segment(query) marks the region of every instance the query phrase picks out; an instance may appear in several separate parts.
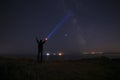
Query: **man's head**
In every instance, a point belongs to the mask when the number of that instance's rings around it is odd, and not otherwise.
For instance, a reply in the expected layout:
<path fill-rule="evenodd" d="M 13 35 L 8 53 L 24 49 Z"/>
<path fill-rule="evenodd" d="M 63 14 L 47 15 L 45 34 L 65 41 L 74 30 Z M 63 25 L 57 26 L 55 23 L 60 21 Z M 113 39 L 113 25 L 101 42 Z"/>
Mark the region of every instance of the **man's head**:
<path fill-rule="evenodd" d="M 42 42 L 42 39 L 39 41 Z"/>

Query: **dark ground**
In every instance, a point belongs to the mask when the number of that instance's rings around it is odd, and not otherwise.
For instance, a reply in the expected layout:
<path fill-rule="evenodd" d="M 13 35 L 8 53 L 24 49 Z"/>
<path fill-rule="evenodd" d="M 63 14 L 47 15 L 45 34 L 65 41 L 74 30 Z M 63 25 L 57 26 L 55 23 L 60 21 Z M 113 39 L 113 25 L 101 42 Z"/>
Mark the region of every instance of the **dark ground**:
<path fill-rule="evenodd" d="M 120 80 L 120 59 L 115 59 L 101 58 L 84 59 L 78 60 L 61 61 L 57 61 L 45 62 L 41 64 L 40 63 L 36 63 L 33 59 L 22 58 L 16 59 L 18 58 L 2 58 L 1 56 L 0 61 L 0 80 Z"/>

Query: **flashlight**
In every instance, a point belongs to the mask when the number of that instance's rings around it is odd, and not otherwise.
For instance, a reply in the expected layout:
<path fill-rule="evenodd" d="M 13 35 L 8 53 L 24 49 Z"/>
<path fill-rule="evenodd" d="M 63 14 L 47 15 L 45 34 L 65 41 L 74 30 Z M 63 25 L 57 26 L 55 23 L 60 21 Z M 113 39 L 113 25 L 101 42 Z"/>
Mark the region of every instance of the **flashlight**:
<path fill-rule="evenodd" d="M 49 38 L 45 38 L 46 42 L 48 39 Z"/>

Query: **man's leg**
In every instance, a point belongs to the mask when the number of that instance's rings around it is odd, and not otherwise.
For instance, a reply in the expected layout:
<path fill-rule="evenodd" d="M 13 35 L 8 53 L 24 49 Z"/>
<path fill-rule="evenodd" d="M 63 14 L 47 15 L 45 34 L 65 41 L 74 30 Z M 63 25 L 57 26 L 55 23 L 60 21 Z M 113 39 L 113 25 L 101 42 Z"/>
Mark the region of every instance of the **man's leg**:
<path fill-rule="evenodd" d="M 41 56 L 41 64 L 43 61 L 43 51 L 40 52 Z"/>
<path fill-rule="evenodd" d="M 37 58 L 37 62 L 39 62 L 40 51 L 38 50 Z"/>

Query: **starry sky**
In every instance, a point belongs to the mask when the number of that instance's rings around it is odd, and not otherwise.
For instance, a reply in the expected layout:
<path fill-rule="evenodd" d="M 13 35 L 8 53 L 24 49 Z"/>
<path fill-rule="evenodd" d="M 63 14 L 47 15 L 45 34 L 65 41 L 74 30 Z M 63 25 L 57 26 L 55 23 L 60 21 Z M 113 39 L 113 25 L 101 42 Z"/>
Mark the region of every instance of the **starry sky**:
<path fill-rule="evenodd" d="M 47 36 L 54 28 L 64 17 L 68 12 L 70 10 L 73 14 L 69 19 L 65 21 L 62 25 L 48 40 L 44 46 L 45 53 L 46 52 L 57 52 L 61 51 L 66 53 L 67 55 L 71 52 L 95 51 L 116 52 L 120 52 L 120 2 L 117 0 L 5 0 L 0 3 L 1 8 L 0 15 L 0 52 L 1 54 L 14 53 L 19 54 L 24 53 L 36 53 L 37 51 L 37 44 L 35 38 L 37 37 L 40 39 L 46 38 Z"/>

